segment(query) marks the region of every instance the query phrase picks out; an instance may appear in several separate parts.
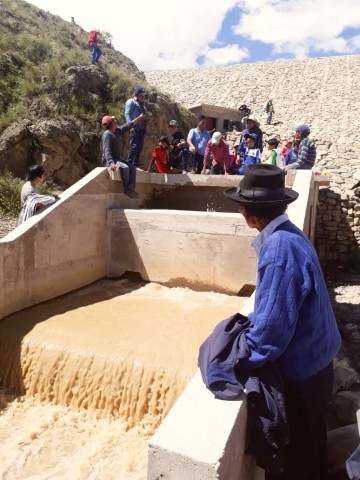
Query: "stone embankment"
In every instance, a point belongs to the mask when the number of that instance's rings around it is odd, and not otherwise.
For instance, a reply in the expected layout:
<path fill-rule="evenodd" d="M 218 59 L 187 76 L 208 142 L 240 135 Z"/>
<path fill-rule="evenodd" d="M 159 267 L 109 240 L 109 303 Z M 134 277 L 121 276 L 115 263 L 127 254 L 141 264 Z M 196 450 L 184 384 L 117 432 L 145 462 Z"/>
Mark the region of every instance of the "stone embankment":
<path fill-rule="evenodd" d="M 320 192 L 318 213 L 316 246 L 323 265 L 328 266 L 334 263 L 357 265 L 360 269 L 360 188 L 355 187 L 360 180 L 360 142 L 359 138 L 360 82 L 358 74 L 360 67 L 360 55 L 330 57 L 291 61 L 267 62 L 218 67 L 164 71 L 155 71 L 145 72 L 148 82 L 168 93 L 178 102 L 189 108 L 202 103 L 232 108 L 237 108 L 243 103 L 249 105 L 261 124 L 265 139 L 275 136 L 282 141 L 293 136 L 295 126 L 302 123 L 310 124 L 311 129 L 311 137 L 317 145 L 317 165 L 330 173 L 331 184 L 329 189 L 324 189 Z M 275 113 L 272 125 L 266 125 L 265 104 L 270 97 L 274 100 Z"/>

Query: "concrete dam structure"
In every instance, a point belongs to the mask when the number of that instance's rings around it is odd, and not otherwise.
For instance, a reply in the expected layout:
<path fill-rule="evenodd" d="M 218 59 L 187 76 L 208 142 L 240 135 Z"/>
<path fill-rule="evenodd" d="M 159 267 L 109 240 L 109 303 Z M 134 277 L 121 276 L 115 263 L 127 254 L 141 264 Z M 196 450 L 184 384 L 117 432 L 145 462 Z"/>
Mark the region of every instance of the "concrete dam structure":
<path fill-rule="evenodd" d="M 142 480 L 146 479 L 242 480 L 263 478 L 263 473 L 242 450 L 245 438 L 246 402 L 220 402 L 202 384 L 196 365 L 199 345 L 219 321 L 237 311 L 247 314 L 251 310 L 253 298 L 243 297 L 242 292 L 254 289 L 257 259 L 250 245 L 257 233 L 248 227 L 234 205 L 224 197 L 223 190 L 239 183 L 239 177 L 219 177 L 138 173 L 139 200 L 121 194 L 120 175 L 98 167 L 62 194 L 58 202 L 15 229 L 0 241 L 0 395 L 2 451 L 0 455 L 0 475 L 2 479 L 31 478 L 60 478 Z M 288 207 L 291 220 L 310 237 L 314 238 L 318 187 L 329 183 L 328 177 L 314 177 L 310 171 L 299 171 L 291 180 L 294 189 L 300 193 L 299 199 Z"/>

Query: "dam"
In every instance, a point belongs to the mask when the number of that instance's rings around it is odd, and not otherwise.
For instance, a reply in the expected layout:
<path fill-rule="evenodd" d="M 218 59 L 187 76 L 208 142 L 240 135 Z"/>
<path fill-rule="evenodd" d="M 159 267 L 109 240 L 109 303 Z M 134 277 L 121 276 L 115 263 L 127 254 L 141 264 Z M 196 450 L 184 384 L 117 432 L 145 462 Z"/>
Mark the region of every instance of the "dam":
<path fill-rule="evenodd" d="M 248 228 L 236 209 L 223 195 L 223 190 L 237 184 L 238 177 L 219 178 L 188 175 L 149 175 L 139 171 L 138 182 L 139 199 L 130 199 L 120 193 L 119 175 L 98 167 L 61 195 L 61 200 L 41 214 L 30 219 L 0 241 L 0 318 L 0 373 L 2 390 L 0 394 L 2 451 L 0 471 L 3 479 L 17 478 L 138 479 L 261 479 L 263 474 L 241 451 L 239 439 L 244 440 L 246 407 L 242 402 L 218 402 L 202 385 L 196 366 L 198 347 L 218 321 L 237 311 L 247 314 L 253 299 L 248 297 L 255 285 L 256 259 L 250 245 L 257 232 Z M 295 173 L 294 189 L 301 193 L 298 201 L 289 207 L 290 218 L 311 238 L 314 232 L 318 188 L 330 180 L 305 171 Z"/>

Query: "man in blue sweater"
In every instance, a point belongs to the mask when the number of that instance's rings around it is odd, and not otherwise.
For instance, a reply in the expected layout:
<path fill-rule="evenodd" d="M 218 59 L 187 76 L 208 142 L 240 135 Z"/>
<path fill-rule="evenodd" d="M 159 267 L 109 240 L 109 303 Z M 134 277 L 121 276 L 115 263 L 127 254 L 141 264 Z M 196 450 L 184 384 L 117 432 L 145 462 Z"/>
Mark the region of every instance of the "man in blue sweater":
<path fill-rule="evenodd" d="M 225 190 L 225 196 L 239 204 L 240 210 L 250 228 L 255 228 L 260 232 L 252 244 L 258 257 L 258 268 L 254 311 L 248 316 L 252 324 L 246 336 L 250 352 L 248 357 L 240 360 L 236 368 L 248 370 L 256 369 L 268 362 L 277 361 L 283 377 L 286 407 L 290 432 L 290 442 L 285 453 L 284 470 L 281 476 L 266 475 L 266 479 L 297 480 L 316 480 L 325 478 L 327 466 L 326 429 L 326 409 L 332 389 L 333 377 L 333 359 L 339 349 L 341 340 L 316 251 L 305 235 L 291 222 L 285 212 L 288 204 L 296 200 L 298 193 L 284 186 L 284 172 L 278 167 L 266 164 L 248 166 L 238 187 Z"/>

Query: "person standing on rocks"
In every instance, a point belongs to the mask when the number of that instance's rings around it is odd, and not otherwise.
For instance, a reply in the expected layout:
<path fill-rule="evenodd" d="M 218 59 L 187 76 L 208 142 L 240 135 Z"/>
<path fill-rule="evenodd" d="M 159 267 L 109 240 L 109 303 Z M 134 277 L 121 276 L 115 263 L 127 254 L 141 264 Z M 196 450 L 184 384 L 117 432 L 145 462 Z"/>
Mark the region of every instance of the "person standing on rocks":
<path fill-rule="evenodd" d="M 272 117 L 274 113 L 275 114 L 274 108 L 273 101 L 274 100 L 270 99 L 269 100 L 267 103 L 265 110 L 267 114 L 267 124 L 270 125 L 272 121 Z"/>
<path fill-rule="evenodd" d="M 144 104 L 147 93 L 142 86 L 137 86 L 134 91 L 134 97 L 126 101 L 125 108 L 125 114 L 126 122 L 130 122 L 142 115 L 141 120 L 136 123 L 130 130 L 130 147 L 127 160 L 128 162 L 133 164 L 135 167 L 139 167 L 140 155 L 143 149 L 146 132 L 146 120 L 147 110 L 145 104 Z"/>
<path fill-rule="evenodd" d="M 238 359 L 235 369 L 243 374 L 257 376 L 256 369 L 275 362 L 282 376 L 285 402 L 290 439 L 284 450 L 283 468 L 277 468 L 277 472 L 266 472 L 265 480 L 318 480 L 326 478 L 327 466 L 327 447 L 326 412 L 333 385 L 333 360 L 340 347 L 341 339 L 316 251 L 304 233 L 290 221 L 286 212 L 287 205 L 296 200 L 299 193 L 285 187 L 284 174 L 280 168 L 268 164 L 248 165 L 238 186 L 225 191 L 225 195 L 231 200 L 238 203 L 240 211 L 249 227 L 260 231 L 252 244 L 258 258 L 258 265 L 254 311 L 248 315 L 250 326 L 245 335 L 249 355 Z"/>
<path fill-rule="evenodd" d="M 205 150 L 208 142 L 210 141 L 210 133 L 206 129 L 206 117 L 203 115 L 199 115 L 197 118 L 197 127 L 190 129 L 187 140 L 189 147 L 190 153 L 192 157 L 192 164 L 196 174 L 201 174 L 202 170 L 203 170 Z"/>
<path fill-rule="evenodd" d="M 91 64 L 93 65 L 97 64 L 102 53 L 101 49 L 98 46 L 97 39 L 101 31 L 97 30 L 92 30 L 89 35 L 88 41 L 88 45 L 91 51 Z"/>
<path fill-rule="evenodd" d="M 123 186 L 124 193 L 128 196 L 132 198 L 138 197 L 138 193 L 135 191 L 136 179 L 136 167 L 131 163 L 121 159 L 120 152 L 120 136 L 143 120 L 145 114 L 140 114 L 139 116 L 127 123 L 119 127 L 116 122 L 115 117 L 107 115 L 102 118 L 102 125 L 106 128 L 102 136 L 103 161 L 104 165 L 108 167 L 112 170 L 120 170 Z"/>
<path fill-rule="evenodd" d="M 286 166 L 284 170 L 287 171 L 291 169 L 300 169 L 311 170 L 315 164 L 316 156 L 316 147 L 313 141 L 308 138 L 310 133 L 310 129 L 308 125 L 302 124 L 297 127 L 295 133 L 295 138 L 300 142 L 298 156 L 297 160 L 289 165 Z"/>

